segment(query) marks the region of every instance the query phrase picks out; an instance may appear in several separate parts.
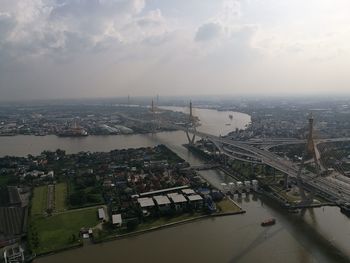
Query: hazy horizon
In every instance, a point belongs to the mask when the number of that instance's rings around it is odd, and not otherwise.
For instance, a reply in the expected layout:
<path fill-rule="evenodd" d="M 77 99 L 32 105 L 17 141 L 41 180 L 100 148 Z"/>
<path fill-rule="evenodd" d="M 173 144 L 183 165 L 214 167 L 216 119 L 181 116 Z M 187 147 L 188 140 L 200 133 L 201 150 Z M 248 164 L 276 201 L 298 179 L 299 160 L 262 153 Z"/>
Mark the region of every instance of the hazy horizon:
<path fill-rule="evenodd" d="M 25 1 L 2 0 L 0 4 L 0 101 L 15 101 L 57 99 L 100 98 L 131 96 L 187 96 L 192 97 L 197 95 L 216 96 L 332 96 L 350 95 L 350 76 L 347 71 L 350 59 L 350 48 L 347 44 L 350 38 L 349 15 L 350 2 L 345 0 L 285 0 L 281 1 L 267 0 L 181 0 L 177 1 L 163 0 L 42 0 Z"/>

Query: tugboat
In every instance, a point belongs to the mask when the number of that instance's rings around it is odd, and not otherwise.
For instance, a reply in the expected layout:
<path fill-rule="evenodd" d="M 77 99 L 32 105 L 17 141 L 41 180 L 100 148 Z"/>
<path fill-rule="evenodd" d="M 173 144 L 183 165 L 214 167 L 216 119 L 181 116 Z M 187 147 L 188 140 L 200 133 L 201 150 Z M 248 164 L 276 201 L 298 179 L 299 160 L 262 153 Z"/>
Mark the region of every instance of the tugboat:
<path fill-rule="evenodd" d="M 261 223 L 261 225 L 262 227 L 271 226 L 275 224 L 276 222 L 277 221 L 273 218 L 266 220 Z"/>

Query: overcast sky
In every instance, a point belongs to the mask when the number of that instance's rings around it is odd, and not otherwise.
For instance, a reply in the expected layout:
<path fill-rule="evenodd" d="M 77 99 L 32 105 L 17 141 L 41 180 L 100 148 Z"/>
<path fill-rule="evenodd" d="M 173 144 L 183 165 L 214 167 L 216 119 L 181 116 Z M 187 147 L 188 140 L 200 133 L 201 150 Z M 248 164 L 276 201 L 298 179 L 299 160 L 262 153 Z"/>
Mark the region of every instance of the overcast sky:
<path fill-rule="evenodd" d="M 305 93 L 309 94 L 350 93 L 350 0 L 344 0 L 61 0 L 0 0 L 0 100 L 95 97 L 159 95 L 228 94 L 288 94 Z"/>

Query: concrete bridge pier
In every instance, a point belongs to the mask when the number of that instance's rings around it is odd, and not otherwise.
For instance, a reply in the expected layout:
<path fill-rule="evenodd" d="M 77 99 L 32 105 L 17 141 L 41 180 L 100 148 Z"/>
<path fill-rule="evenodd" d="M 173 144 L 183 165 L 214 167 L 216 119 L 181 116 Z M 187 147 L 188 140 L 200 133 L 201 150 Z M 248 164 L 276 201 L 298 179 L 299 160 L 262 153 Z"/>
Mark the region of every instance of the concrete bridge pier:
<path fill-rule="evenodd" d="M 192 138 L 190 135 L 187 129 L 186 132 L 185 131 L 189 144 L 190 145 L 192 145 L 190 146 L 194 145 L 195 139 L 196 137 L 194 133 L 192 136 Z"/>

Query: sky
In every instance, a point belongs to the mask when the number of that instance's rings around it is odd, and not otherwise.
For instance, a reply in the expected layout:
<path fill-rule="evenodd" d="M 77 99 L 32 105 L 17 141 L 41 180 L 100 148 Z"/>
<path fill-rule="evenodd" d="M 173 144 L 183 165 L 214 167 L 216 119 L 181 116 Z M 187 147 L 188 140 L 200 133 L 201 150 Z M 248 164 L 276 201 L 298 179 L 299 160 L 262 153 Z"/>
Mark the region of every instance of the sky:
<path fill-rule="evenodd" d="M 131 96 L 159 96 L 228 95 L 241 95 L 350 94 L 350 1 L 345 0 L 158 0 L 0 0 L 0 101 L 23 100 Z"/>

